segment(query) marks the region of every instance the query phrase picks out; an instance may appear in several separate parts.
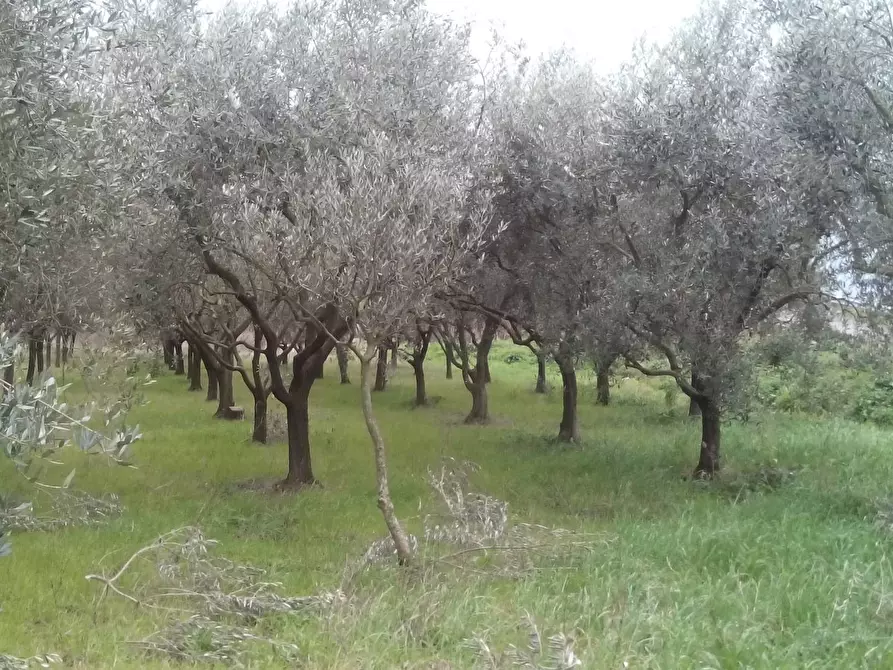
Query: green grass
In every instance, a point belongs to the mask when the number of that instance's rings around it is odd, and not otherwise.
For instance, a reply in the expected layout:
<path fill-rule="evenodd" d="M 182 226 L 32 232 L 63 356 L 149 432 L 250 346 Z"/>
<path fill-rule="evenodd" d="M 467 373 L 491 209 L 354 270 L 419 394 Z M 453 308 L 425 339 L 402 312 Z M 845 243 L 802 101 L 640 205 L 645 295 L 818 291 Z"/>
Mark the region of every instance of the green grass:
<path fill-rule="evenodd" d="M 297 644 L 307 668 L 474 668 L 474 657 L 463 641 L 482 633 L 497 647 L 526 643 L 520 621 L 528 611 L 548 632 L 576 632 L 576 649 L 586 668 L 758 668 L 893 668 L 893 572 L 889 558 L 891 538 L 874 523 L 879 500 L 888 497 L 893 474 L 890 431 L 844 421 L 760 415 L 748 423 L 727 425 L 723 438 L 725 475 L 711 485 L 686 479 L 697 457 L 698 426 L 684 417 L 682 397 L 670 413 L 661 388 L 631 378 L 620 383 L 610 408 L 595 407 L 591 380 L 582 372 L 581 421 L 584 444 L 570 448 L 553 442 L 560 416 L 560 393 L 533 395 L 535 368 L 527 357 L 508 364 L 509 348 L 498 347 L 492 357 L 491 426 L 462 426 L 470 400 L 460 381 L 443 380 L 442 359 L 433 355 L 428 367 L 429 393 L 440 398 L 433 409 L 411 410 L 412 372 L 404 364 L 389 390 L 374 397 L 388 445 L 396 510 L 415 532 L 433 501 L 424 474 L 447 456 L 478 463 L 473 488 L 508 501 L 513 519 L 592 533 L 591 548 L 514 580 L 428 565 L 410 571 L 384 565 L 370 568 L 352 589 L 350 605 L 329 616 L 276 617 L 260 622 L 259 633 Z M 339 386 L 333 363 L 312 391 L 313 467 L 325 487 L 291 496 L 241 490 L 238 483 L 285 474 L 284 446 L 258 447 L 247 442 L 250 425 L 215 421 L 203 394 L 187 393 L 185 379 L 168 374 L 146 392 L 150 403 L 133 411 L 146 436 L 134 449 L 138 469 L 111 468 L 103 461 L 70 454 L 79 469 L 75 485 L 90 492 L 117 492 L 127 510 L 104 526 L 15 534 L 13 555 L 0 561 L 0 651 L 20 656 L 57 651 L 72 668 L 158 668 L 178 665 L 143 656 L 126 644 L 150 633 L 172 617 L 110 597 L 97 605 L 98 586 L 83 579 L 85 574 L 114 568 L 160 533 L 187 524 L 199 525 L 227 557 L 265 567 L 289 594 L 306 594 L 338 587 L 346 561 L 360 557 L 370 542 L 386 533 L 377 509 L 371 450 L 359 408 L 359 388 Z M 768 466 L 797 469 L 796 476 L 778 486 L 762 486 L 749 474 Z M 288 667 L 263 647 L 248 657 L 249 667 Z M 21 485 L 3 469 L 8 491 Z"/>

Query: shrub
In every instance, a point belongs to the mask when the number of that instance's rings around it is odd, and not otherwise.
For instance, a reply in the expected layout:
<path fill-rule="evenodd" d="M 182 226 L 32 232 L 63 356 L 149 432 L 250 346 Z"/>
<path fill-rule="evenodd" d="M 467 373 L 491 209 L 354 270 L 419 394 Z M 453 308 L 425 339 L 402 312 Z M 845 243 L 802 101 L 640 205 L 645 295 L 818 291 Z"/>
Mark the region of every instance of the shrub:
<path fill-rule="evenodd" d="M 870 386 L 866 387 L 864 392 L 857 397 L 851 415 L 859 421 L 870 422 L 885 426 L 893 426 L 893 380 L 877 380 Z"/>

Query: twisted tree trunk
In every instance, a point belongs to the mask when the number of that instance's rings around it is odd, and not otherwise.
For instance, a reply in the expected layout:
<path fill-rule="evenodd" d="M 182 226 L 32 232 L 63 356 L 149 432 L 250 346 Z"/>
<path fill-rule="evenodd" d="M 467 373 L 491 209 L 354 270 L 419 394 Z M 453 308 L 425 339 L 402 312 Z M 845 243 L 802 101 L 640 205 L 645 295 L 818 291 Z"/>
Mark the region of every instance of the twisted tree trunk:
<path fill-rule="evenodd" d="M 417 408 L 428 404 L 424 366 L 433 332 L 430 327 L 426 329 L 421 327 L 417 327 L 417 340 L 413 348 L 409 361 L 414 373 L 416 392 L 414 404 Z"/>
<path fill-rule="evenodd" d="M 537 376 L 535 389 L 535 393 L 540 394 L 546 394 L 548 390 L 547 380 L 546 355 L 543 351 L 536 351 L 537 365 Z"/>
<path fill-rule="evenodd" d="M 698 400 L 702 425 L 702 433 L 699 460 L 694 472 L 696 478 L 713 478 L 720 469 L 720 444 L 721 434 L 720 411 L 717 403 L 713 398 L 706 397 Z"/>
<path fill-rule="evenodd" d="M 240 372 L 253 398 L 254 407 L 252 441 L 266 445 L 268 439 L 267 420 L 268 398 L 273 386 L 267 383 L 263 376 L 261 369 L 261 351 L 258 347 L 263 338 L 260 327 L 254 326 L 254 337 L 255 347 L 252 353 L 250 376 L 240 367 Z"/>
<path fill-rule="evenodd" d="M 33 335 L 29 335 L 28 340 L 28 361 L 26 375 L 26 383 L 33 386 L 36 369 L 37 352 L 36 351 L 37 347 L 35 339 Z"/>
<path fill-rule="evenodd" d="M 174 349 L 172 341 L 167 336 L 162 336 L 161 340 L 164 363 L 168 370 L 174 370 L 175 365 L 174 362 Z"/>
<path fill-rule="evenodd" d="M 701 415 L 701 408 L 698 403 L 694 398 L 690 398 L 688 413 L 688 417 L 696 417 Z M 701 382 L 698 376 L 695 372 L 692 372 L 691 377 L 691 385 L 697 389 L 701 388 Z"/>
<path fill-rule="evenodd" d="M 424 367 L 424 359 L 412 363 L 412 367 L 414 372 L 416 391 L 414 405 L 417 407 L 427 406 L 428 404 Z"/>
<path fill-rule="evenodd" d="M 202 361 L 197 347 L 193 342 L 189 342 L 188 355 L 187 353 L 188 365 L 189 391 L 202 391 L 201 376 Z"/>
<path fill-rule="evenodd" d="M 398 346 L 396 342 L 395 342 L 389 346 L 390 352 L 390 373 L 395 374 L 398 368 Z"/>
<path fill-rule="evenodd" d="M 174 348 L 174 371 L 176 375 L 184 375 L 185 371 L 184 360 L 182 348 L 182 341 L 178 339 L 173 342 Z"/>
<path fill-rule="evenodd" d="M 489 379 L 489 355 L 499 323 L 493 319 L 487 320 L 476 351 L 474 369 L 466 374 L 465 384 L 472 396 L 472 408 L 464 422 L 469 424 L 484 424 L 489 422 L 489 412 L 487 386 Z"/>
<path fill-rule="evenodd" d="M 349 371 L 349 353 L 346 345 L 340 343 L 336 345 L 336 355 L 339 367 L 340 381 L 341 384 L 350 384 Z"/>
<path fill-rule="evenodd" d="M 388 349 L 380 345 L 378 353 L 377 363 L 373 391 L 377 392 L 381 392 L 385 390 L 388 382 Z"/>
<path fill-rule="evenodd" d="M 234 397 L 233 372 L 224 365 L 217 365 L 218 406 L 213 418 L 229 420 L 239 420 L 243 418 L 243 414 L 233 408 L 235 407 Z M 220 357 L 228 363 L 232 363 L 232 352 L 228 351 L 220 351 Z"/>
<path fill-rule="evenodd" d="M 62 347 L 62 362 L 63 366 L 68 364 L 70 357 L 73 353 L 76 335 L 75 330 L 66 328 L 63 332 Z"/>
<path fill-rule="evenodd" d="M 568 354 L 561 354 L 555 357 L 561 374 L 563 391 L 562 396 L 562 418 L 559 430 L 559 440 L 570 442 L 578 442 L 580 438 L 577 411 L 577 403 L 578 393 L 576 375 L 572 356 Z"/>
<path fill-rule="evenodd" d="M 206 402 L 217 402 L 219 395 L 219 387 L 216 366 L 209 362 L 207 355 L 202 352 L 201 357 L 206 373 L 208 386 L 206 397 Z"/>
<path fill-rule="evenodd" d="M 299 384 L 291 389 L 286 407 L 288 447 L 288 471 L 282 486 L 289 488 L 300 488 L 318 484 L 313 474 L 311 458 L 309 426 L 309 396 L 312 380 L 310 384 Z"/>
<path fill-rule="evenodd" d="M 267 412 L 268 408 L 266 395 L 254 395 L 254 402 L 253 427 L 252 437 L 252 441 L 261 444 L 266 444 L 268 439 L 267 420 Z"/>
<path fill-rule="evenodd" d="M 36 339 L 36 363 L 38 376 L 42 375 L 46 367 L 46 363 L 49 357 L 49 352 L 46 351 L 47 343 L 45 336 L 42 332 Z"/>
<path fill-rule="evenodd" d="M 596 387 L 597 395 L 596 400 L 599 405 L 607 406 L 610 402 L 610 369 L 617 357 L 615 354 L 603 355 L 596 358 L 595 364 L 596 374 Z"/>
<path fill-rule="evenodd" d="M 413 557 L 408 537 L 397 518 L 391 497 L 389 486 L 385 444 L 375 417 L 373 409 L 371 388 L 373 380 L 372 365 L 372 358 L 368 353 L 365 357 L 361 357 L 361 388 L 363 413 L 366 425 L 373 444 L 378 490 L 378 506 L 382 513 L 396 550 L 399 565 L 408 565 Z M 375 343 L 369 343 L 370 348 Z"/>

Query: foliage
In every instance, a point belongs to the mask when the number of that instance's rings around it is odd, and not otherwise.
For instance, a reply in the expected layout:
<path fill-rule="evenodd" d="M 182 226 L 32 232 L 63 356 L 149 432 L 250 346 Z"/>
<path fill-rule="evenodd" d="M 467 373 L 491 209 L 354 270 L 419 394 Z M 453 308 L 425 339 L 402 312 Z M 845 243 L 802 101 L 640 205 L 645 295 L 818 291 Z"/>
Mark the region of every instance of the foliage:
<path fill-rule="evenodd" d="M 878 380 L 857 398 L 852 411 L 854 418 L 863 421 L 869 421 L 884 426 L 893 426 L 893 381 L 887 380 Z"/>

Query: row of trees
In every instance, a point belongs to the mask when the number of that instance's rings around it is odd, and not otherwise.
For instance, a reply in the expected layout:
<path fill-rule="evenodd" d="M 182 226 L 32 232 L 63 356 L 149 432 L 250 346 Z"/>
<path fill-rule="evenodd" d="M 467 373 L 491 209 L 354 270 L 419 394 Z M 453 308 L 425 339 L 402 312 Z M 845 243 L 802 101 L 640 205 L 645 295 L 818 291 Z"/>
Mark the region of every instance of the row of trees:
<path fill-rule="evenodd" d="M 582 359 L 596 361 L 601 395 L 607 401 L 607 370 L 618 361 L 649 376 L 671 377 L 701 413 L 702 435 L 696 475 L 710 477 L 720 468 L 721 414 L 743 378 L 741 342 L 797 306 L 845 298 L 841 285 L 884 306 L 891 277 L 890 131 L 893 127 L 889 70 L 893 20 L 881 1 L 763 3 L 733 0 L 708 3 L 663 46 L 640 46 L 617 73 L 602 79 L 567 52 L 534 62 L 496 41 L 485 63 L 471 57 L 468 28 L 437 16 L 420 3 L 379 0 L 297 2 L 284 10 L 230 8 L 208 17 L 190 0 L 95 5 L 41 0 L 3 5 L 0 38 L 0 168 L 2 175 L 0 303 L 7 323 L 38 341 L 86 323 L 133 324 L 141 337 L 164 341 L 165 355 L 199 387 L 203 368 L 220 418 L 233 418 L 233 375 L 239 375 L 253 395 L 256 438 L 264 439 L 269 397 L 285 407 L 290 465 L 284 487 L 313 484 L 308 403 L 312 387 L 334 349 L 344 372 L 348 350 L 360 361 L 362 408 L 375 450 L 380 504 L 402 561 L 410 550 L 389 499 L 384 440 L 373 410 L 372 382 L 399 342 L 417 377 L 417 401 L 424 402 L 424 361 L 431 341 L 438 341 L 472 397 L 468 422 L 487 422 L 490 347 L 500 331 L 536 353 L 541 369 L 551 357 L 561 373 L 563 408 L 558 437 L 578 440 L 576 368 Z"/>

